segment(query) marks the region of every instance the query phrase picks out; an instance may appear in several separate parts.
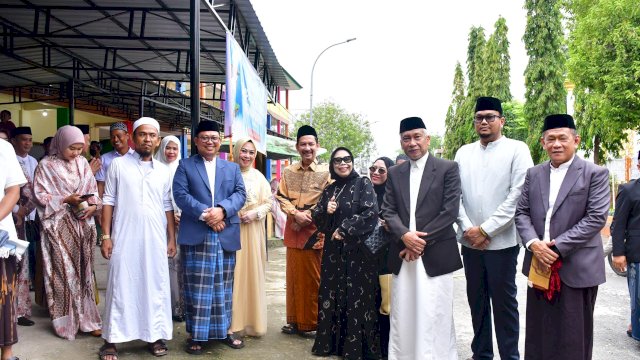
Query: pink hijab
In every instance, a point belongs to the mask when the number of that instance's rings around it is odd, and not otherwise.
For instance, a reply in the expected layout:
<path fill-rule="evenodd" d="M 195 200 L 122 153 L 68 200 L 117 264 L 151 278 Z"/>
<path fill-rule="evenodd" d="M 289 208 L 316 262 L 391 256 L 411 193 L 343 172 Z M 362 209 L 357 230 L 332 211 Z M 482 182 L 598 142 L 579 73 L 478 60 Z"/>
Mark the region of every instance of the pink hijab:
<path fill-rule="evenodd" d="M 61 155 L 63 151 L 71 145 L 79 143 L 84 144 L 85 142 L 84 136 L 81 130 L 74 126 L 66 125 L 58 129 L 51 143 L 49 154 L 52 155 Z"/>

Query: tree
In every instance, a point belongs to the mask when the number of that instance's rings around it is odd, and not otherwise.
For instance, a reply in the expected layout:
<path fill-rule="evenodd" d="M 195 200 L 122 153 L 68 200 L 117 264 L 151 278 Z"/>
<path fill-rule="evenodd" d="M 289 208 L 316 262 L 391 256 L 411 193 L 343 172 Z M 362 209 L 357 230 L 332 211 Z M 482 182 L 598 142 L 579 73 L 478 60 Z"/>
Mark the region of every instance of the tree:
<path fill-rule="evenodd" d="M 509 42 L 507 37 L 508 29 L 506 21 L 503 17 L 499 17 L 495 24 L 495 28 L 494 32 L 490 37 L 484 50 L 484 59 L 483 57 L 485 79 L 481 82 L 485 86 L 484 91 L 484 96 L 490 96 L 498 98 L 504 102 L 510 101 L 512 97 L 510 90 L 510 67 Z"/>
<path fill-rule="evenodd" d="M 460 63 L 458 62 L 455 67 L 453 85 L 452 97 L 445 120 L 445 134 L 443 142 L 444 150 L 443 156 L 452 160 L 458 148 L 463 145 L 466 138 L 464 132 L 464 119 L 462 116 L 462 108 L 465 101 L 465 81 L 463 71 Z"/>
<path fill-rule="evenodd" d="M 524 104 L 514 100 L 512 101 L 502 103 L 503 110 L 503 114 L 505 117 L 505 125 L 503 129 L 503 135 L 509 138 L 526 142 L 528 135 L 528 126 L 527 121 L 524 115 Z"/>
<path fill-rule="evenodd" d="M 527 22 L 523 39 L 529 59 L 525 72 L 525 85 L 526 89 L 524 110 L 525 118 L 528 124 L 528 134 L 527 143 L 530 149 L 534 163 L 540 163 L 546 155 L 539 143 L 543 121 L 546 116 L 550 114 L 566 112 L 566 93 L 563 86 L 565 71 L 565 55 L 562 48 L 563 40 L 563 30 L 561 21 L 560 0 L 525 0 L 525 7 L 527 14 Z"/>
<path fill-rule="evenodd" d="M 571 31 L 570 35 L 568 68 L 570 78 L 575 84 L 576 106 L 576 120 L 582 139 L 581 145 L 589 152 L 593 151 L 595 163 L 602 163 L 606 159 L 601 152 L 606 151 L 616 155 L 622 149 L 626 136 L 624 130 L 631 129 L 636 131 L 640 130 L 640 10 L 637 0 L 573 0 L 568 7 L 573 17 L 570 22 Z"/>
<path fill-rule="evenodd" d="M 370 130 L 370 123 L 359 114 L 349 113 L 337 104 L 330 102 L 325 102 L 321 104 L 313 107 L 313 127 L 317 130 L 319 143 L 323 148 L 327 149 L 328 152 L 318 157 L 325 162 L 329 160 L 330 154 L 334 149 L 340 146 L 348 148 L 353 154 L 356 157 L 368 160 L 375 149 L 374 140 Z M 295 124 L 294 135 L 300 126 L 309 124 L 309 112 L 303 114 Z"/>

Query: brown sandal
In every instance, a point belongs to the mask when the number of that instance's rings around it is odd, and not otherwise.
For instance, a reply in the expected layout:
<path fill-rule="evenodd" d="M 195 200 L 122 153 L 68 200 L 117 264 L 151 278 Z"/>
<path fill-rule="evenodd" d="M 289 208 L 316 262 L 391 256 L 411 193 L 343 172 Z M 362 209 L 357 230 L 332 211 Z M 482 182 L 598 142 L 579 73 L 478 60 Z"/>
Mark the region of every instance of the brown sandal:
<path fill-rule="evenodd" d="M 163 356 L 168 354 L 168 348 L 165 342 L 161 339 L 160 339 L 152 343 L 148 343 L 148 349 L 151 353 L 153 355 L 157 357 Z"/>
<path fill-rule="evenodd" d="M 118 360 L 118 352 L 115 346 L 115 344 L 109 343 L 105 343 L 100 347 L 99 352 L 99 356 L 100 360 Z M 110 356 L 111 357 L 110 359 L 106 358 Z"/>

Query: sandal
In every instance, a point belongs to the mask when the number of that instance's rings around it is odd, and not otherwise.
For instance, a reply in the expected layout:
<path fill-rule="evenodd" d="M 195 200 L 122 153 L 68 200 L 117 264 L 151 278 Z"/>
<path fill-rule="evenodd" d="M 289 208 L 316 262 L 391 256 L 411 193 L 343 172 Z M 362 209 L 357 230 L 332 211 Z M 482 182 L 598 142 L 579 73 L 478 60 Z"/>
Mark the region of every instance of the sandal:
<path fill-rule="evenodd" d="M 193 355 L 202 355 L 203 351 L 202 347 L 201 342 L 197 341 L 195 341 L 192 339 L 187 339 L 187 346 L 185 347 L 185 351 L 190 354 Z"/>
<path fill-rule="evenodd" d="M 291 335 L 295 334 L 298 332 L 296 324 L 287 324 L 281 328 L 282 333 L 288 334 Z"/>
<path fill-rule="evenodd" d="M 99 352 L 99 356 L 100 360 L 114 360 L 118 360 L 118 352 L 114 344 L 109 343 L 105 343 L 100 347 Z M 108 357 L 112 358 L 108 359 Z"/>
<path fill-rule="evenodd" d="M 153 343 L 148 343 L 147 347 L 151 354 L 157 357 L 163 356 L 168 354 L 168 348 L 165 342 L 161 338 Z"/>
<path fill-rule="evenodd" d="M 234 349 L 241 349 L 245 346 L 243 341 L 241 339 L 237 338 L 232 334 L 227 334 L 227 336 L 225 339 L 219 340 L 228 346 Z"/>

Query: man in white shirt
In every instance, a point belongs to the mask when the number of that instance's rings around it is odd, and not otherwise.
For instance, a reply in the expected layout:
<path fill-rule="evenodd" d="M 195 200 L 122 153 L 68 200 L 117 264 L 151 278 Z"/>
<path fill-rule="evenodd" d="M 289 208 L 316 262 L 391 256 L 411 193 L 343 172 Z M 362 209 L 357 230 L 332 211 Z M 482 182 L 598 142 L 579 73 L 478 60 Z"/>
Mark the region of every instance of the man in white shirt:
<path fill-rule="evenodd" d="M 101 158 L 102 163 L 99 171 L 95 174 L 100 198 L 104 194 L 105 181 L 109 166 L 114 159 L 123 156 L 130 154 L 134 154 L 134 150 L 130 148 L 128 142 L 130 138 L 126 124 L 122 122 L 115 122 L 110 127 L 111 144 L 113 145 L 114 150 L 102 155 Z"/>
<path fill-rule="evenodd" d="M 514 221 L 516 206 L 527 169 L 534 165 L 527 145 L 523 142 L 507 138 L 501 134 L 505 121 L 500 100 L 492 97 L 481 97 L 477 99 L 473 123 L 480 140 L 463 146 L 457 152 L 455 158 L 460 170 L 462 192 L 461 203 L 457 221 L 458 227 L 458 239 L 462 245 L 462 253 L 467 284 L 467 297 L 471 313 L 474 336 L 471 346 L 474 359 L 490 359 L 494 358 L 492 335 L 492 312 L 494 320 L 500 359 L 519 360 L 518 342 L 519 332 L 519 318 L 515 278 L 517 261 L 520 246 Z"/>
<path fill-rule="evenodd" d="M 173 257 L 176 253 L 175 222 L 171 195 L 170 168 L 153 158 L 153 151 L 159 144 L 159 124 L 155 119 L 144 117 L 134 122 L 133 135 L 136 146 L 135 154 L 114 159 L 107 174 L 103 204 L 103 230 L 101 251 L 103 256 L 110 261 L 106 296 L 103 332 L 105 343 L 100 350 L 101 358 L 111 360 L 117 358 L 116 344 L 140 339 L 148 343 L 149 351 L 156 356 L 166 355 L 168 350 L 164 341 L 172 338 L 173 325 L 171 315 L 169 273 L 167 257 Z"/>
<path fill-rule="evenodd" d="M 536 272 L 550 270 L 549 290 L 544 291 L 530 285 L 527 293 L 525 359 L 532 360 L 562 359 L 567 360 L 591 359 L 593 343 L 593 316 L 598 286 L 605 282 L 604 256 L 600 233 L 607 220 L 610 196 L 608 170 L 575 156 L 580 139 L 576 131 L 573 119 L 569 114 L 555 114 L 545 118 L 541 142 L 551 160 L 528 169 L 517 206 L 515 221 L 520 236 L 527 249 L 523 263 L 523 273 L 528 277 L 533 257 L 537 260 Z"/>
<path fill-rule="evenodd" d="M 17 290 L 17 324 L 23 326 L 31 326 L 35 324 L 31 319 L 31 299 L 29 295 L 29 282 L 33 283 L 35 272 L 35 250 L 40 237 L 39 234 L 39 228 L 35 221 L 36 213 L 35 209 L 28 214 L 25 206 L 20 205 L 16 205 L 13 210 L 15 218 L 24 218 L 23 226 L 26 239 L 21 239 L 29 241 L 29 245 L 28 254 L 25 254 L 19 264 L 19 272 L 17 280 L 18 285 Z M 35 170 L 38 164 L 37 160 L 29 154 L 33 146 L 31 127 L 16 127 L 12 132 L 12 137 L 11 141 L 14 147 L 18 161 L 25 170 L 29 181 L 33 181 Z"/>

